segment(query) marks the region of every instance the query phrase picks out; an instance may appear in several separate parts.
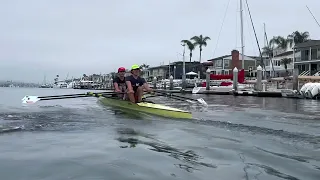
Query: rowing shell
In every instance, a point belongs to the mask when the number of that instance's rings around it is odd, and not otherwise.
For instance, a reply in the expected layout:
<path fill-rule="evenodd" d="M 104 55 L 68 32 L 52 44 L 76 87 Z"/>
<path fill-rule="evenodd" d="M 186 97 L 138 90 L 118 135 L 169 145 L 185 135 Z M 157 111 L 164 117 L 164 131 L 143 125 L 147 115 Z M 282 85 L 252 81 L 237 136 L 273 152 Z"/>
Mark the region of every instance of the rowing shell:
<path fill-rule="evenodd" d="M 100 97 L 99 100 L 102 104 L 109 106 L 112 106 L 125 109 L 137 111 L 141 112 L 169 118 L 187 119 L 191 119 L 193 117 L 192 116 L 191 112 L 163 105 L 151 103 L 149 102 L 131 103 L 131 102 L 112 97 Z"/>

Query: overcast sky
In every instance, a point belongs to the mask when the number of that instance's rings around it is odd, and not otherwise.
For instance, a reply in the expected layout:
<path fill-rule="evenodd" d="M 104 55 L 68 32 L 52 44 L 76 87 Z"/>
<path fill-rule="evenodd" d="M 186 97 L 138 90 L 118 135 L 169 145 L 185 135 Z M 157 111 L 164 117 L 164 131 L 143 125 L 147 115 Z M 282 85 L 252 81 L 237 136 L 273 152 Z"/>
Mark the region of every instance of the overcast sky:
<path fill-rule="evenodd" d="M 57 73 L 64 79 L 69 72 L 69 77 L 79 77 L 84 73 L 88 74 L 97 73 L 108 73 L 116 70 L 120 65 L 129 68 L 133 64 L 140 64 L 144 63 L 154 66 L 174 61 L 181 60 L 182 47 L 180 43 L 181 39 L 188 39 L 193 36 L 202 34 L 211 38 L 208 42 L 208 46 L 203 49 L 203 57 L 202 61 L 222 55 L 230 54 L 232 49 L 240 49 L 240 33 L 239 0 L 120 0 L 114 1 L 106 0 L 0 0 L 0 80 L 19 80 L 31 82 L 42 82 L 45 74 L 47 77 L 47 81 L 52 80 Z M 254 23 L 261 46 L 263 46 L 263 23 L 266 23 L 266 28 L 269 40 L 274 35 L 286 36 L 296 30 L 310 32 L 311 38 L 320 39 L 320 29 L 308 11 L 306 5 L 311 9 L 316 18 L 320 21 L 320 13 L 317 8 L 320 7 L 320 0 L 248 0 L 249 5 Z M 245 2 L 244 0 L 244 29 L 245 55 L 258 55 L 258 50 Z M 194 60 L 199 60 L 199 49 L 194 50 Z M 218 42 L 218 37 L 225 13 L 226 17 Z"/>

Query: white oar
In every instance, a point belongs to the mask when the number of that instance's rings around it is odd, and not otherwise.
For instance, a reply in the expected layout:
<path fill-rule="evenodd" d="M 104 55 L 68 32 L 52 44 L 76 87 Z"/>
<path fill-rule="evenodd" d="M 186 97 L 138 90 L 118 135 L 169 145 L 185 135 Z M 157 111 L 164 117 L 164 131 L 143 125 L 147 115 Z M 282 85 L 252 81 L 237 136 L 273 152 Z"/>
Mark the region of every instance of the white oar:
<path fill-rule="evenodd" d="M 42 99 L 38 98 L 38 96 L 26 96 L 22 99 L 22 103 L 25 104 L 31 104 L 36 103 L 36 102 L 41 100 Z"/>
<path fill-rule="evenodd" d="M 41 100 L 51 100 L 66 99 L 74 98 L 85 97 L 91 97 L 93 96 L 85 95 L 79 95 L 75 96 L 68 96 L 56 97 L 52 97 L 44 98 L 37 96 L 26 96 L 22 99 L 22 103 L 27 104 L 32 104 L 37 102 Z"/>
<path fill-rule="evenodd" d="M 106 95 L 111 94 L 109 95 L 115 94 L 119 94 L 115 92 L 107 92 L 97 93 L 87 92 L 89 93 L 79 94 L 75 94 L 63 95 L 45 96 L 26 96 L 22 99 L 22 103 L 27 104 L 32 104 L 37 102 L 41 100 L 49 100 L 66 99 L 72 98 L 89 97 L 99 97 L 103 95 Z"/>
<path fill-rule="evenodd" d="M 201 98 L 195 99 L 183 96 L 180 96 L 176 95 L 163 92 L 159 91 L 154 91 L 160 94 L 163 94 L 165 96 L 170 97 L 170 98 L 179 100 L 186 101 L 190 103 L 198 102 L 199 103 L 203 105 L 208 106 L 208 105 L 205 100 Z"/>

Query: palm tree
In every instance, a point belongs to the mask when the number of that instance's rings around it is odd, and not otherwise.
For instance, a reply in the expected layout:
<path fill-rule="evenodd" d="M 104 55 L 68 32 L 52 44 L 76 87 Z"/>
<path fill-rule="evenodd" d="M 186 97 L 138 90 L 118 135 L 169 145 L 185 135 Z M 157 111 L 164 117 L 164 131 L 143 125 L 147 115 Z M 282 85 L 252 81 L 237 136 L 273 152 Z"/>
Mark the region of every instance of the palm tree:
<path fill-rule="evenodd" d="M 281 59 L 280 63 L 284 65 L 286 71 L 288 74 L 287 65 L 289 64 L 293 61 L 292 60 L 291 58 L 284 58 L 282 59 Z"/>
<path fill-rule="evenodd" d="M 269 43 L 267 43 L 267 46 L 263 47 L 262 50 L 262 55 L 264 55 L 268 57 L 268 59 L 272 60 L 270 62 L 269 68 L 270 67 L 272 67 L 273 73 L 274 71 L 274 67 L 272 59 L 273 58 L 273 54 L 274 46 L 272 42 L 271 43 L 271 39 Z M 270 76 L 272 76 L 271 73 Z"/>
<path fill-rule="evenodd" d="M 262 55 L 264 55 L 270 58 L 274 57 L 273 56 L 273 46 L 272 48 L 269 44 L 269 46 L 266 46 L 262 48 Z"/>
<path fill-rule="evenodd" d="M 274 47 L 275 44 L 277 47 L 277 48 L 286 49 L 287 49 L 287 46 L 289 42 L 288 39 L 285 38 L 281 36 L 274 36 L 270 41 L 270 46 L 273 47 Z"/>
<path fill-rule="evenodd" d="M 309 39 L 309 33 L 308 31 L 302 32 L 296 31 L 294 32 L 287 37 L 288 41 L 289 42 L 291 47 L 292 47 L 293 43 L 296 44 L 308 41 Z"/>
<path fill-rule="evenodd" d="M 140 65 L 140 69 L 143 70 L 141 72 L 141 76 L 143 76 L 145 72 L 144 70 L 149 68 L 149 65 L 145 64 L 141 64 L 143 65 Z"/>
<path fill-rule="evenodd" d="M 206 36 L 207 37 L 203 37 L 202 35 L 198 36 L 195 36 L 190 39 L 194 41 L 193 45 L 196 47 L 197 46 L 199 46 L 200 52 L 199 62 L 201 63 L 201 62 L 202 46 L 206 47 L 207 46 L 207 42 L 205 41 L 210 40 L 211 40 L 210 37 Z"/>
<path fill-rule="evenodd" d="M 142 69 L 146 69 L 149 68 L 149 65 L 145 64 L 143 64 L 139 67 Z"/>
<path fill-rule="evenodd" d="M 117 77 L 117 73 L 115 72 L 111 72 L 110 74 L 112 79 L 115 79 Z"/>
<path fill-rule="evenodd" d="M 190 52 L 190 63 L 192 60 L 192 52 L 195 48 L 194 44 L 190 41 L 188 40 L 182 40 L 181 43 L 183 43 L 187 45 Z"/>

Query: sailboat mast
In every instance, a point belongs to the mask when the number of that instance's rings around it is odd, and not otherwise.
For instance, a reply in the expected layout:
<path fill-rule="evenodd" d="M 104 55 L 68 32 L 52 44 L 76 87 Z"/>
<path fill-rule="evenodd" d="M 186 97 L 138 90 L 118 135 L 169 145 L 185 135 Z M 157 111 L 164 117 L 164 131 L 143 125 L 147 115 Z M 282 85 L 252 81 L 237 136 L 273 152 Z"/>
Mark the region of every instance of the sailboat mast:
<path fill-rule="evenodd" d="M 267 40 L 266 27 L 265 22 L 264 25 L 264 37 L 265 35 L 264 42 L 264 47 L 269 47 Z M 268 57 L 270 58 L 269 63 L 269 73 L 271 78 L 272 76 L 271 75 L 272 73 L 271 68 L 271 64 L 273 69 L 272 57 Z"/>
<path fill-rule="evenodd" d="M 244 69 L 244 41 L 243 37 L 244 39 L 243 34 L 243 9 L 242 0 L 240 0 L 240 14 L 241 30 L 241 46 L 242 62 L 242 69 Z"/>
<path fill-rule="evenodd" d="M 171 75 L 170 64 L 170 60 L 169 62 L 169 70 L 168 68 L 169 72 L 169 78 L 168 76 L 169 80 Z"/>

